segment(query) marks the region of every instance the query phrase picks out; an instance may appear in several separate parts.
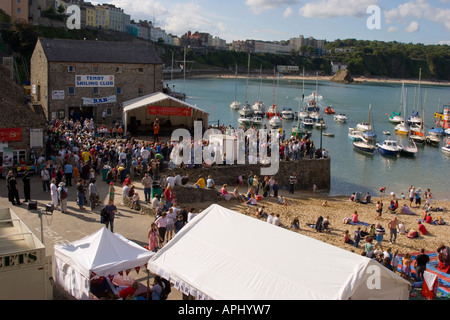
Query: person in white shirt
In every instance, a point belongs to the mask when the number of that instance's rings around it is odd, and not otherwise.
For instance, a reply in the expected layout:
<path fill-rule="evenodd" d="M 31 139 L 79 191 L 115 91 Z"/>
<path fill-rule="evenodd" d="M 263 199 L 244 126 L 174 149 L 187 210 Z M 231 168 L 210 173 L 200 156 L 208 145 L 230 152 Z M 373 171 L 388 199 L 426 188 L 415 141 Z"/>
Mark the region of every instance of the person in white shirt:
<path fill-rule="evenodd" d="M 272 213 L 269 213 L 266 221 L 267 222 L 271 224 L 273 224 L 274 217 Z"/>
<path fill-rule="evenodd" d="M 213 179 L 212 179 L 211 175 L 209 175 L 207 180 L 206 183 L 206 188 L 213 189 L 215 188 L 215 184 Z"/>
<path fill-rule="evenodd" d="M 280 216 L 278 213 L 273 219 L 272 223 L 277 226 L 281 226 L 281 221 Z"/>
<path fill-rule="evenodd" d="M 124 186 L 122 190 L 122 195 L 123 199 L 122 201 L 122 205 L 124 205 L 124 199 L 127 198 L 128 198 L 128 194 L 130 189 L 130 185 L 128 184 Z"/>
<path fill-rule="evenodd" d="M 191 208 L 190 212 L 188 213 L 187 222 L 191 221 L 197 214 L 194 212 L 195 208 Z"/>
<path fill-rule="evenodd" d="M 167 177 L 166 182 L 167 180 L 167 185 L 169 185 L 173 188 L 175 185 L 175 179 L 173 175 L 171 175 Z"/>
<path fill-rule="evenodd" d="M 182 186 L 182 178 L 178 173 L 174 178 L 174 185 L 177 186 Z"/>

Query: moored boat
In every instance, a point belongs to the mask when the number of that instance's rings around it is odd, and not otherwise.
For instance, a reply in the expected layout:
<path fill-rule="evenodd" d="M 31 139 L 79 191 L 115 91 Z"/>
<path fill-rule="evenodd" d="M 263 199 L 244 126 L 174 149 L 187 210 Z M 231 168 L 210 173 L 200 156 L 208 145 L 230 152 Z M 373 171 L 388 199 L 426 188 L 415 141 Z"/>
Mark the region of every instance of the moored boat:
<path fill-rule="evenodd" d="M 383 143 L 377 143 L 378 150 L 381 154 L 386 155 L 393 156 L 397 156 L 400 152 L 402 149 L 397 143 L 395 140 L 384 140 Z"/>
<path fill-rule="evenodd" d="M 441 149 L 442 152 L 446 154 L 449 154 L 450 156 L 450 140 L 446 140 L 445 139 L 444 144 Z"/>
<path fill-rule="evenodd" d="M 248 103 L 244 103 L 246 104 L 239 110 L 239 114 L 242 116 L 252 116 L 254 113 L 253 109 L 252 109 Z"/>
<path fill-rule="evenodd" d="M 304 127 L 313 127 L 314 125 L 314 121 L 311 117 L 307 116 L 309 117 L 305 117 L 302 121 L 303 128 Z"/>
<path fill-rule="evenodd" d="M 414 141 L 412 141 L 413 145 L 400 145 L 401 151 L 400 150 L 400 155 L 405 156 L 414 156 L 417 154 L 418 150 L 417 146 Z"/>
<path fill-rule="evenodd" d="M 359 140 L 361 141 L 357 141 L 353 142 L 353 145 L 355 149 L 359 151 L 364 153 L 373 155 L 376 149 L 376 146 L 373 145 L 364 140 Z"/>
<path fill-rule="evenodd" d="M 334 116 L 334 120 L 338 122 L 344 123 L 348 120 L 348 116 L 344 115 L 346 114 L 338 113 L 340 114 L 335 114 Z"/>
<path fill-rule="evenodd" d="M 335 112 L 331 105 L 327 107 L 326 107 L 324 111 L 326 114 L 335 114 Z"/>
<path fill-rule="evenodd" d="M 239 110 L 241 107 L 241 102 L 237 101 L 233 101 L 230 105 L 230 108 L 235 110 Z"/>
<path fill-rule="evenodd" d="M 283 120 L 293 120 L 294 118 L 294 113 L 292 109 L 292 108 L 287 107 L 282 109 L 281 116 Z"/>
<path fill-rule="evenodd" d="M 430 145 L 432 145 L 436 146 L 440 145 L 441 140 L 439 136 L 433 135 L 429 135 L 424 138 L 426 138 L 426 142 Z"/>
<path fill-rule="evenodd" d="M 268 122 L 271 127 L 274 128 L 278 128 L 282 126 L 282 119 L 278 116 L 276 115 L 272 117 L 271 118 Z"/>

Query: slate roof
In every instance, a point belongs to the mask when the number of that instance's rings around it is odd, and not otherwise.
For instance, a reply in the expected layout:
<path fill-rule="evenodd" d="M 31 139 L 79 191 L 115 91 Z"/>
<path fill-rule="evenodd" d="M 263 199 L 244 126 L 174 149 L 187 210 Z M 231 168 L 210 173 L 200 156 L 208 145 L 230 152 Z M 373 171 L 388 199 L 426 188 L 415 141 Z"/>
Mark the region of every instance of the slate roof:
<path fill-rule="evenodd" d="M 143 42 L 127 42 L 105 41 L 81 40 L 52 39 L 46 38 L 39 38 L 48 61 L 51 62 L 69 62 L 92 63 L 107 63 L 140 64 L 161 64 L 163 63 L 152 44 Z"/>

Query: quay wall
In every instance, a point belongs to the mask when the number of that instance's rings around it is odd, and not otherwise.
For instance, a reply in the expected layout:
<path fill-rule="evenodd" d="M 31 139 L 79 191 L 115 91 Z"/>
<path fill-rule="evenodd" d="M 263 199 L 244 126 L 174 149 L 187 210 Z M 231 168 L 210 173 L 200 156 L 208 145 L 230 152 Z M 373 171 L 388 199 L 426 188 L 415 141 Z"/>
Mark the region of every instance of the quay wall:
<path fill-rule="evenodd" d="M 307 159 L 291 161 L 280 161 L 278 173 L 273 176 L 277 180 L 281 189 L 289 187 L 289 177 L 294 174 L 297 178 L 297 183 L 294 189 L 301 190 L 312 191 L 314 183 L 318 190 L 330 190 L 330 166 L 331 158 L 325 159 Z M 162 175 L 178 174 L 183 176 L 189 173 L 190 181 L 195 183 L 201 174 L 206 179 L 210 174 L 215 182 L 216 188 L 218 191 L 223 184 L 227 184 L 230 193 L 238 183 L 238 175 L 244 175 L 248 176 L 250 172 L 258 176 L 260 182 L 265 178 L 260 175 L 262 164 L 247 164 L 245 165 L 216 165 L 206 168 L 192 168 L 194 169 L 183 168 L 167 169 L 162 172 Z M 246 191 L 247 183 L 245 179 L 241 192 Z"/>

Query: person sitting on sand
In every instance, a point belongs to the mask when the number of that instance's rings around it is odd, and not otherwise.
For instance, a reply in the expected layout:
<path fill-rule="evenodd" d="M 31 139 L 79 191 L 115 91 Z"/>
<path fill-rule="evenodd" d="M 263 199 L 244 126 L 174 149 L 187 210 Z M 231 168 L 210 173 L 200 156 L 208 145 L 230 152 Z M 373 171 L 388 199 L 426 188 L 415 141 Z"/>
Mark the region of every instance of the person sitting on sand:
<path fill-rule="evenodd" d="M 354 202 L 355 200 L 355 193 L 352 193 L 352 194 L 349 199 L 350 202 Z"/>
<path fill-rule="evenodd" d="M 300 229 L 299 221 L 299 217 L 297 216 L 296 216 L 291 223 L 291 229 L 298 230 Z"/>
<path fill-rule="evenodd" d="M 422 235 L 426 235 L 428 231 L 427 230 L 425 226 L 426 225 L 423 225 L 421 221 L 418 221 L 418 225 L 419 225 L 418 229 L 419 231 Z"/>
<path fill-rule="evenodd" d="M 439 216 L 434 222 L 433 220 L 433 224 L 440 225 L 445 225 L 445 221 Z"/>
<path fill-rule="evenodd" d="M 352 221 L 353 223 L 357 223 L 359 222 L 358 218 L 358 214 L 356 209 L 352 215 Z"/>
<path fill-rule="evenodd" d="M 398 225 L 398 233 L 401 234 L 406 234 L 405 224 L 404 226 L 404 224 L 400 222 Z"/>
<path fill-rule="evenodd" d="M 366 204 L 372 203 L 371 202 L 371 194 L 370 196 L 369 192 L 367 192 L 363 202 L 361 203 Z"/>
<path fill-rule="evenodd" d="M 431 218 L 431 213 L 428 212 L 424 221 L 426 223 L 432 224 L 431 223 L 433 222 L 432 216 Z"/>
<path fill-rule="evenodd" d="M 353 245 L 354 243 L 352 239 L 350 239 L 349 232 L 349 230 L 345 230 L 343 238 L 344 242 L 344 244 L 349 244 Z"/>
<path fill-rule="evenodd" d="M 322 204 L 323 207 L 327 207 L 328 205 L 327 201 L 324 201 Z"/>
<path fill-rule="evenodd" d="M 398 202 L 397 200 L 393 201 L 395 200 L 391 200 L 390 206 L 388 208 L 389 211 L 390 209 L 391 213 L 396 211 L 396 210 L 398 207 Z"/>
<path fill-rule="evenodd" d="M 245 202 L 248 205 L 253 205 L 253 206 L 257 205 L 257 200 L 254 194 L 252 197 Z"/>
<path fill-rule="evenodd" d="M 323 220 L 323 230 L 327 232 L 330 232 L 330 223 L 329 216 L 326 216 Z"/>

